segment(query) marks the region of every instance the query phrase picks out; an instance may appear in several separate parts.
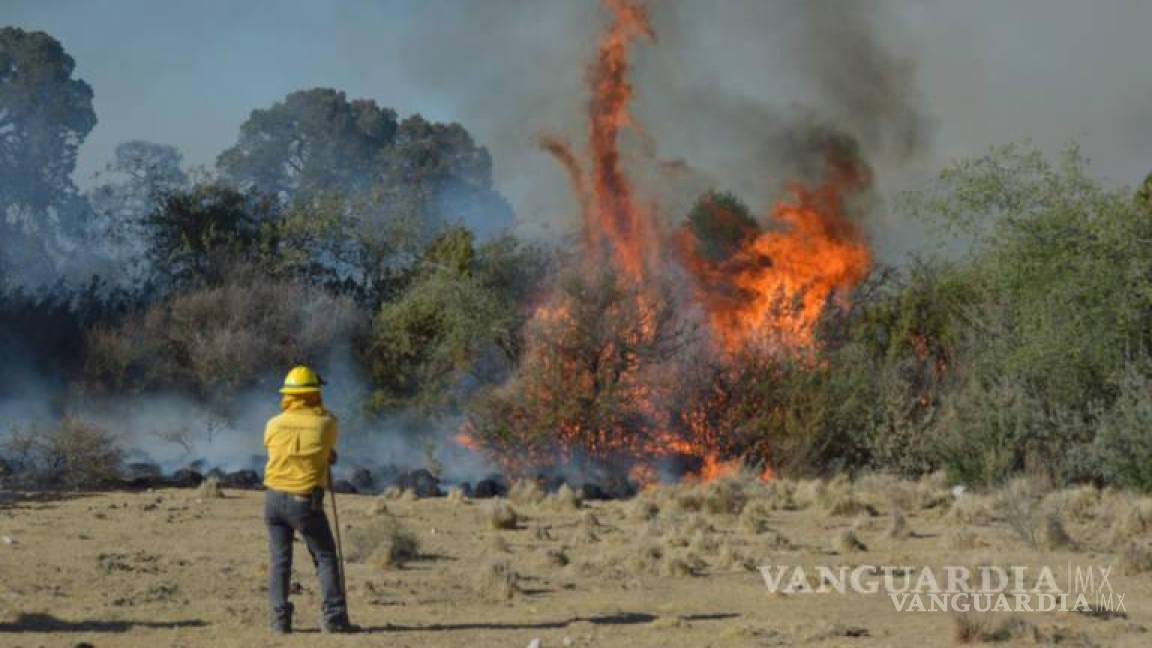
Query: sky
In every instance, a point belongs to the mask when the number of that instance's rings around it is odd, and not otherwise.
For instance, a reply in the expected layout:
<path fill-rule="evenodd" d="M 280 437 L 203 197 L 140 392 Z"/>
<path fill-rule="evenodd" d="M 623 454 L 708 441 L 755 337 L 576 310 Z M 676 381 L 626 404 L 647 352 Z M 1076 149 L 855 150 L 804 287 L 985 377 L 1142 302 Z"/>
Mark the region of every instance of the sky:
<path fill-rule="evenodd" d="M 585 67 L 604 16 L 593 0 L 358 0 L 310 1 L 0 0 L 0 24 L 45 31 L 58 38 L 77 63 L 76 75 L 93 85 L 98 124 L 81 148 L 76 181 L 87 187 L 121 141 L 140 139 L 176 145 L 191 165 L 208 165 L 237 138 L 239 127 L 252 109 L 269 106 L 294 90 L 327 85 L 393 108 L 403 115 L 418 112 L 431 119 L 459 121 L 493 153 L 497 186 L 511 199 L 527 228 L 548 229 L 555 213 L 572 211 L 560 171 L 535 147 L 540 132 L 557 133 L 579 141 Z M 948 160 L 982 154 L 989 146 L 1028 140 L 1050 153 L 1076 142 L 1093 162 L 1093 171 L 1111 185 L 1136 184 L 1152 167 L 1152 2 L 1137 0 L 876 0 L 855 0 L 851 8 L 865 7 L 878 44 L 910 66 L 908 89 L 924 117 L 929 142 L 912 158 L 876 160 L 881 189 L 888 195 L 921 185 Z M 800 3 L 764 0 L 668 0 L 652 4 L 658 41 L 636 54 L 636 111 L 661 158 L 695 160 L 715 178 L 733 177 L 739 189 L 774 170 L 749 168 L 751 158 L 738 151 L 743 138 L 716 139 L 706 106 L 690 98 L 699 87 L 781 108 L 812 101 L 834 116 L 838 107 L 814 93 L 810 72 L 797 62 L 836 42 L 815 42 L 796 24 Z M 907 250 L 898 220 L 880 218 L 873 233 L 882 249 Z"/>

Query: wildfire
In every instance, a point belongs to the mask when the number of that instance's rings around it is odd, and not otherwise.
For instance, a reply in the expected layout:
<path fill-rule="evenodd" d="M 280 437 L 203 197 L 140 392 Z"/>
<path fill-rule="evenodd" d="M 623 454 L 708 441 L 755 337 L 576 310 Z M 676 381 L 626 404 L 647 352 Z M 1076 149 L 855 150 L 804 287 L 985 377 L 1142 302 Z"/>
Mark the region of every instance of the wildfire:
<path fill-rule="evenodd" d="M 865 181 L 861 171 L 847 168 L 836 173 L 816 191 L 792 185 L 793 200 L 776 204 L 770 219 L 781 228 L 765 231 L 747 231 L 739 248 L 725 259 L 714 261 L 705 258 L 698 252 L 699 242 L 688 231 L 681 232 L 681 256 L 698 281 L 697 297 L 707 310 L 713 332 L 724 350 L 734 353 L 752 343 L 766 343 L 776 348 L 803 349 L 812 346 L 814 329 L 830 297 L 843 296 L 867 276 L 871 266 L 870 251 L 858 229 L 843 216 L 843 197 Z"/>
<path fill-rule="evenodd" d="M 591 96 L 588 117 L 588 150 L 591 161 L 591 182 L 587 180 L 576 155 L 568 144 L 552 137 L 541 138 L 541 146 L 563 164 L 581 204 L 585 247 L 589 261 L 595 265 L 606 253 L 615 267 L 633 281 L 641 281 L 656 250 L 654 221 L 650 210 L 638 204 L 631 182 L 623 168 L 618 141 L 621 131 L 637 126 L 627 107 L 634 93 L 628 77 L 630 68 L 628 50 L 631 43 L 639 38 L 656 39 L 644 7 L 624 0 L 604 0 L 613 17 L 611 25 L 600 41 L 595 62 L 588 73 Z"/>
<path fill-rule="evenodd" d="M 662 236 L 655 208 L 639 198 L 623 164 L 620 145 L 622 131 L 639 128 L 628 109 L 631 97 L 629 49 L 636 41 L 656 39 L 644 7 L 631 0 L 602 0 L 612 17 L 589 71 L 588 138 L 582 155 L 557 137 L 541 137 L 540 144 L 564 169 L 581 208 L 585 270 L 590 282 L 608 271 L 629 295 L 618 304 L 584 306 L 560 293 L 534 311 L 532 329 L 517 379 L 507 386 L 512 396 L 499 402 L 500 428 L 480 443 L 469 425 L 457 438 L 460 445 L 489 452 L 511 473 L 524 473 L 548 463 L 563 463 L 577 456 L 623 467 L 633 481 L 643 485 L 657 480 L 660 463 L 685 457 L 694 460 L 693 478 L 705 481 L 733 474 L 743 467 L 742 449 L 730 438 L 737 413 L 727 414 L 726 391 L 716 388 L 685 403 L 672 403 L 684 364 L 653 362 L 660 370 L 644 366 L 642 359 L 659 356 L 663 309 L 672 307 L 658 290 L 669 263 L 680 263 L 695 280 L 694 300 L 703 308 L 713 339 L 729 357 L 763 340 L 772 340 L 773 349 L 811 349 L 815 328 L 830 299 L 841 298 L 869 273 L 870 253 L 859 230 L 844 217 L 844 197 L 868 183 L 866 171 L 842 160 L 831 159 L 829 179 L 816 189 L 791 186 L 792 199 L 775 205 L 769 216 L 773 228 L 765 230 L 750 220 L 740 225 L 738 244 L 721 258 L 702 255 L 693 232 L 681 228 L 672 239 Z M 765 466 L 760 478 L 770 479 L 773 471 Z"/>

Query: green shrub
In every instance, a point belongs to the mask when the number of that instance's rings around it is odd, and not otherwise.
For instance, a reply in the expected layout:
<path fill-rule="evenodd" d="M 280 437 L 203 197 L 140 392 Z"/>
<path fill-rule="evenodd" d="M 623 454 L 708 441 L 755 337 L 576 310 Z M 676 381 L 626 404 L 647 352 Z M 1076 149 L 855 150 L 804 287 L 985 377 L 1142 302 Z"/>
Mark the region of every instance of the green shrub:
<path fill-rule="evenodd" d="M 1093 462 L 1093 477 L 1120 486 L 1152 492 L 1152 385 L 1152 381 L 1146 373 L 1131 367 L 1120 384 L 1120 391 L 1111 408 L 1101 414 L 1099 427 L 1090 451 Z"/>

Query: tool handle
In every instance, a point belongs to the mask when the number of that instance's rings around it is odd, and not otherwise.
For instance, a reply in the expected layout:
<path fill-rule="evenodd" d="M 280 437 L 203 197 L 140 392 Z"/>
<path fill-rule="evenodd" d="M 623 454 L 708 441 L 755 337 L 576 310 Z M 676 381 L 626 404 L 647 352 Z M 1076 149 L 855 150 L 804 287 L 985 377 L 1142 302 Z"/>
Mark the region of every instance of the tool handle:
<path fill-rule="evenodd" d="M 328 482 L 333 515 L 333 523 L 335 534 L 336 547 L 339 565 L 339 577 L 341 589 L 345 599 L 345 604 L 347 607 L 348 594 L 346 586 L 345 573 L 344 554 L 342 548 L 341 526 L 339 521 L 339 517 L 335 491 L 332 487 L 333 483 L 331 473 L 331 469 L 329 466 L 328 473 Z"/>

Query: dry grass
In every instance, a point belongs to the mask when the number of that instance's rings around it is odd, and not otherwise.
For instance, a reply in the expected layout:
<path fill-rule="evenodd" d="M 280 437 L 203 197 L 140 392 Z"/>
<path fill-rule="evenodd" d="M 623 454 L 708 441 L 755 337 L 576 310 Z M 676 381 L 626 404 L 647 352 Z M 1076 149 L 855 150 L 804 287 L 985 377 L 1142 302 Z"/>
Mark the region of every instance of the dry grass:
<path fill-rule="evenodd" d="M 583 504 L 581 496 L 565 483 L 560 486 L 557 491 L 548 497 L 549 504 L 552 509 L 558 511 L 570 511 L 579 510 Z"/>
<path fill-rule="evenodd" d="M 907 510 L 914 510 L 920 508 L 920 498 L 921 494 L 917 482 L 908 481 L 889 474 L 881 473 L 873 473 L 861 477 L 856 483 L 855 489 L 859 496 L 867 501 L 875 503 L 890 503 L 892 507 Z"/>
<path fill-rule="evenodd" d="M 404 495 L 405 490 L 397 486 L 389 486 L 381 492 L 379 497 L 385 500 L 400 500 Z"/>
<path fill-rule="evenodd" d="M 1014 642 L 1025 641 L 1036 642 L 1041 640 L 1040 634 L 1036 626 L 1017 617 L 1009 617 L 1001 619 L 973 614 L 961 614 L 955 616 L 954 637 L 956 642 L 962 644 L 997 642 Z"/>
<path fill-rule="evenodd" d="M 643 522 L 655 519 L 660 515 L 660 508 L 657 503 L 641 497 L 635 499 L 629 503 L 627 510 L 627 516 L 630 520 Z"/>
<path fill-rule="evenodd" d="M 1101 505 L 1102 513 L 1102 521 L 1110 521 L 1107 541 L 1109 546 L 1116 548 L 1124 548 L 1131 539 L 1146 533 L 1152 528 L 1152 499 L 1146 498 L 1135 498 L 1125 495 L 1112 494 L 1104 499 Z"/>
<path fill-rule="evenodd" d="M 890 513 L 890 518 L 889 525 L 885 534 L 888 538 L 900 540 L 906 539 L 912 536 L 913 534 L 908 524 L 907 519 L 902 509 L 893 506 Z"/>
<path fill-rule="evenodd" d="M 580 517 L 579 521 L 581 526 L 594 530 L 601 528 L 603 526 L 600 521 L 597 515 L 591 511 L 585 511 Z"/>
<path fill-rule="evenodd" d="M 483 564 L 475 576 L 474 587 L 477 594 L 483 599 L 494 602 L 507 602 L 516 597 L 521 591 L 519 574 L 515 571 L 509 560 L 501 559 Z"/>
<path fill-rule="evenodd" d="M 752 535 L 758 535 L 770 530 L 769 521 L 769 514 L 767 510 L 767 505 L 760 501 L 756 501 L 746 506 L 739 519 L 739 526 Z"/>
<path fill-rule="evenodd" d="M 847 553 L 864 552 L 869 549 L 858 536 L 853 528 L 847 528 L 836 534 L 833 546 L 834 550 L 840 553 Z"/>
<path fill-rule="evenodd" d="M 724 478 L 712 481 L 704 486 L 702 496 L 703 509 L 708 513 L 715 515 L 739 515 L 748 501 L 748 496 L 745 492 L 743 485 L 737 478 Z"/>
<path fill-rule="evenodd" d="M 996 510 L 997 506 L 995 499 L 990 496 L 966 493 L 954 498 L 946 516 L 949 522 L 967 525 L 985 526 L 990 525 L 997 521 L 999 517 Z"/>
<path fill-rule="evenodd" d="M 511 484 L 508 494 L 508 500 L 520 506 L 527 507 L 535 506 L 543 502 L 547 495 L 543 489 L 534 480 L 517 480 Z"/>
<path fill-rule="evenodd" d="M 863 502 L 853 494 L 847 493 L 835 497 L 828 502 L 827 507 L 827 514 L 832 516 L 849 517 L 853 517 L 861 515 L 865 515 L 872 517 L 879 515 L 877 509 L 870 504 Z"/>
<path fill-rule="evenodd" d="M 511 549 L 507 541 L 500 535 L 495 535 L 489 537 L 489 547 L 493 552 L 500 553 L 511 553 Z"/>
<path fill-rule="evenodd" d="M 915 486 L 917 505 L 920 509 L 930 509 L 943 508 L 953 503 L 954 497 L 949 489 L 945 473 L 942 470 L 922 476 L 917 482 Z"/>
<path fill-rule="evenodd" d="M 1078 546 L 1066 530 L 1058 513 L 1054 512 L 1050 512 L 1046 517 L 1042 529 L 1040 541 L 1043 547 L 1050 550 L 1076 550 Z"/>
<path fill-rule="evenodd" d="M 372 515 L 383 516 L 389 516 L 391 513 L 388 507 L 388 501 L 382 497 L 376 497 L 371 504 L 370 512 Z"/>
<path fill-rule="evenodd" d="M 600 542 L 600 538 L 594 527 L 581 524 L 576 526 L 570 541 L 571 544 L 578 545 L 591 544 Z"/>
<path fill-rule="evenodd" d="M 545 567 L 565 567 L 570 563 L 570 559 L 566 552 L 561 548 L 543 548 L 538 553 L 538 562 Z"/>
<path fill-rule="evenodd" d="M 756 561 L 738 549 L 727 543 L 723 543 L 719 550 L 716 561 L 716 565 L 722 569 L 730 571 L 755 571 L 756 567 Z"/>
<path fill-rule="evenodd" d="M 665 560 L 660 563 L 660 576 L 677 577 L 691 576 L 699 573 L 694 570 L 694 564 L 679 556 L 668 556 Z M 698 558 L 695 564 L 699 564 Z"/>
<path fill-rule="evenodd" d="M 225 497 L 224 492 L 219 480 L 215 477 L 208 477 L 196 488 L 196 497 L 204 499 L 216 499 Z"/>
<path fill-rule="evenodd" d="M 533 527 L 533 535 L 537 540 L 544 541 L 549 541 L 553 540 L 551 532 L 551 527 L 547 525 L 536 523 Z"/>
<path fill-rule="evenodd" d="M 468 502 L 468 498 L 460 487 L 454 486 L 449 488 L 446 496 L 446 500 L 454 505 L 463 505 Z"/>
<path fill-rule="evenodd" d="M 794 495 L 796 487 L 795 483 L 788 480 L 775 480 L 765 485 L 763 489 L 763 499 L 772 510 L 781 510 L 792 511 L 799 510 L 800 506 L 796 501 Z"/>
<path fill-rule="evenodd" d="M 1102 492 L 1094 486 L 1084 485 L 1051 492 L 1045 496 L 1043 505 L 1046 510 L 1057 511 L 1072 520 L 1080 522 L 1087 522 L 1093 520 L 1098 515 L 1102 500 Z"/>
<path fill-rule="evenodd" d="M 1034 481 L 1026 478 L 1018 478 L 1009 482 L 996 496 L 996 507 L 1003 512 L 1005 520 L 1009 527 L 1021 541 L 1031 548 L 1038 548 L 1044 543 L 1048 517 L 1043 510 L 1044 494 Z"/>
<path fill-rule="evenodd" d="M 641 542 L 636 546 L 631 554 L 625 562 L 631 573 L 660 573 L 666 554 L 666 549 L 657 542 Z"/>
<path fill-rule="evenodd" d="M 762 545 L 772 548 L 779 549 L 788 549 L 793 547 L 792 541 L 782 533 L 776 530 L 768 530 L 761 534 L 759 541 Z"/>
<path fill-rule="evenodd" d="M 823 481 L 819 480 L 805 480 L 797 483 L 793 492 L 793 499 L 799 508 L 807 508 L 818 504 L 823 501 L 826 495 L 827 487 Z"/>
<path fill-rule="evenodd" d="M 516 511 L 508 502 L 501 499 L 493 499 L 485 510 L 485 515 L 488 526 L 494 529 L 501 530 L 510 530 L 518 528 L 520 517 Z"/>
<path fill-rule="evenodd" d="M 413 533 L 401 525 L 394 517 L 384 516 L 363 527 L 355 527 L 348 529 L 345 535 L 345 557 L 350 562 L 367 564 L 383 569 L 397 568 L 419 557 L 419 540 Z"/>
<path fill-rule="evenodd" d="M 958 528 L 952 529 L 943 535 L 942 540 L 942 544 L 945 549 L 956 551 L 967 551 L 972 550 L 986 546 L 986 544 L 979 534 L 969 528 L 963 526 Z"/>
<path fill-rule="evenodd" d="M 1126 544 L 1117 555 L 1117 565 L 1121 574 L 1128 576 L 1140 575 L 1152 571 L 1152 550 L 1147 543 L 1133 539 Z"/>
<path fill-rule="evenodd" d="M 698 576 L 703 574 L 708 566 L 704 560 L 690 550 L 674 555 L 667 555 L 659 565 L 659 574 L 664 576 L 673 577 Z"/>
<path fill-rule="evenodd" d="M 677 487 L 669 494 L 668 503 L 668 510 L 674 512 L 700 512 L 703 508 L 703 497 L 692 490 L 684 490 L 684 487 Z"/>
<path fill-rule="evenodd" d="M 721 546 L 716 536 L 713 532 L 701 529 L 695 532 L 688 544 L 692 551 L 700 554 L 709 555 L 716 554 Z"/>

